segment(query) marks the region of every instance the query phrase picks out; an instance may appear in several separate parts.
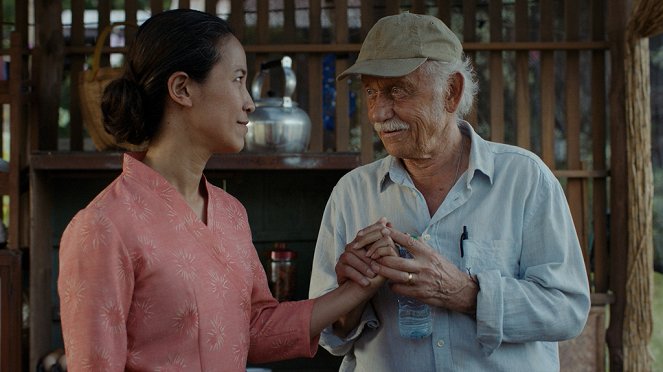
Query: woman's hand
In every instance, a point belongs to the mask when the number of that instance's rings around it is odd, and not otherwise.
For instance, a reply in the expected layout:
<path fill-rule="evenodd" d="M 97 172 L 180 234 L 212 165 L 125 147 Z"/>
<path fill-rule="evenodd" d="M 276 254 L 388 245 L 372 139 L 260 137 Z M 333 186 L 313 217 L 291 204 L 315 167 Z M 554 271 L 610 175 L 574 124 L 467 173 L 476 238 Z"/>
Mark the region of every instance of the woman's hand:
<path fill-rule="evenodd" d="M 346 245 L 345 250 L 340 256 L 335 269 L 338 284 L 340 285 L 349 280 L 353 281 L 363 286 L 369 286 L 372 280 L 376 278 L 376 273 L 370 268 L 374 260 L 387 255 L 397 255 L 395 245 L 389 234 L 389 228 L 391 225 L 384 216 L 375 223 L 366 227 L 359 231 L 353 241 Z"/>

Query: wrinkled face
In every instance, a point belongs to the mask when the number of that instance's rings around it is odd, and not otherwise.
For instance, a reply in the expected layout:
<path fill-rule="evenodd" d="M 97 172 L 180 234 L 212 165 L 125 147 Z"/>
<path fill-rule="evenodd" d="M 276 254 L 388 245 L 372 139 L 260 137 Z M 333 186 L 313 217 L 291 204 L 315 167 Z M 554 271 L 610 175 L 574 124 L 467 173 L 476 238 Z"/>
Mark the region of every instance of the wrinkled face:
<path fill-rule="evenodd" d="M 372 76 L 362 76 L 362 83 L 366 96 L 368 108 L 368 116 L 389 154 L 396 157 L 406 159 L 424 159 L 432 157 L 441 148 L 440 144 L 446 142 L 446 131 L 453 118 L 453 114 L 445 110 L 444 88 L 436 87 L 437 78 L 431 78 L 420 68 L 408 75 L 396 78 L 388 78 Z"/>
<path fill-rule="evenodd" d="M 195 111 L 194 130 L 198 130 L 198 140 L 209 148 L 212 153 L 231 153 L 241 151 L 244 145 L 244 138 L 247 132 L 248 114 L 256 109 L 246 87 L 247 71 L 245 52 L 239 41 L 233 36 L 222 40 L 219 45 L 221 57 L 202 84 L 197 85 L 194 107 Z"/>

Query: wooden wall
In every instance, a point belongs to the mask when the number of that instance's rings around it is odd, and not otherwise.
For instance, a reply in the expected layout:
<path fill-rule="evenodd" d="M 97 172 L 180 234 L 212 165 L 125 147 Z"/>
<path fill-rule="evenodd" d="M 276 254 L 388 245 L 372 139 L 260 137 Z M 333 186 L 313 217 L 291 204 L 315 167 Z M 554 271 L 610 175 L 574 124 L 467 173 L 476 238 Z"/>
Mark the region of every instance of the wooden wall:
<path fill-rule="evenodd" d="M 366 114 L 357 80 L 335 82 L 334 76 L 349 66 L 357 56 L 361 41 L 375 21 L 383 16 L 405 11 L 435 15 L 445 21 L 460 37 L 467 54 L 474 62 L 480 86 L 477 103 L 467 119 L 484 138 L 529 148 L 539 155 L 558 177 L 564 186 L 582 246 L 596 304 L 607 304 L 609 287 L 609 222 L 608 183 L 610 179 L 608 144 L 608 66 L 611 44 L 607 39 L 605 2 L 597 0 L 490 0 L 333 1 L 283 0 L 197 0 L 124 0 L 122 9 L 111 9 L 116 0 L 95 0 L 93 9 L 85 9 L 85 0 L 55 1 L 34 1 L 34 12 L 28 13 L 27 6 L 20 5 L 11 25 L 2 28 L 2 38 L 6 46 L 10 31 L 16 30 L 25 35 L 24 42 L 30 41 L 32 104 L 25 134 L 19 134 L 32 152 L 61 154 L 75 152 L 99 154 L 90 143 L 81 115 L 77 82 L 82 71 L 89 68 L 97 33 L 117 18 L 133 23 L 141 23 L 145 16 L 174 7 L 192 7 L 212 13 L 229 20 L 246 49 L 251 76 L 263 62 L 286 55 L 293 57 L 298 84 L 294 99 L 307 111 L 313 123 L 309 154 L 329 154 L 357 152 L 362 164 L 384 155 L 382 147 L 366 123 Z M 47 192 L 48 185 L 35 176 L 30 185 L 33 205 L 43 205 L 41 195 Z M 125 46 L 107 45 L 103 50 L 102 65 L 109 65 L 112 53 L 124 53 Z M 45 269 L 38 275 L 51 276 L 50 259 L 31 256 L 31 264 Z M 31 244 L 44 232 L 52 240 L 52 230 L 32 227 Z M 44 352 L 46 342 L 30 348 L 35 355 Z M 134 31 L 128 27 L 122 35 L 129 43 Z M 35 216 L 33 211 L 33 226 L 49 217 Z M 28 4 L 19 0 L 15 4 Z"/>
<path fill-rule="evenodd" d="M 435 15 L 443 20 L 460 36 L 467 54 L 474 62 L 480 85 L 480 93 L 474 109 L 467 118 L 485 138 L 529 148 L 541 156 L 563 183 L 582 245 L 595 293 L 607 292 L 607 176 L 607 102 L 606 65 L 610 45 L 606 40 L 605 10 L 603 1 L 544 0 L 540 1 L 309 1 L 181 1 L 176 6 L 193 7 L 214 13 L 229 20 L 245 46 L 252 73 L 265 61 L 287 55 L 293 58 L 299 84 L 294 99 L 309 113 L 313 123 L 309 152 L 360 152 L 362 163 L 383 155 L 379 142 L 365 123 L 365 110 L 357 82 L 352 80 L 336 83 L 332 77 L 349 66 L 356 57 L 362 39 L 376 20 L 385 15 L 405 11 Z M 63 96 L 69 99 L 60 105 L 69 111 L 69 121 L 65 131 L 66 141 L 58 141 L 57 117 L 49 117 L 53 112 L 41 111 L 39 144 L 41 150 L 84 150 L 86 135 L 78 106 L 77 78 L 81 70 L 89 67 L 95 32 L 111 22 L 110 0 L 99 0 L 99 8 L 90 10 L 98 16 L 98 24 L 84 23 L 83 0 L 71 0 L 71 26 L 63 24 L 66 34 L 62 55 L 65 63 Z M 123 12 L 128 22 L 140 22 L 146 13 L 161 11 L 168 6 L 168 2 L 150 0 L 148 9 L 139 9 L 137 0 L 126 0 Z M 124 46 L 105 47 L 104 52 L 124 52 Z M 132 29 L 127 29 L 127 41 L 131 38 Z"/>

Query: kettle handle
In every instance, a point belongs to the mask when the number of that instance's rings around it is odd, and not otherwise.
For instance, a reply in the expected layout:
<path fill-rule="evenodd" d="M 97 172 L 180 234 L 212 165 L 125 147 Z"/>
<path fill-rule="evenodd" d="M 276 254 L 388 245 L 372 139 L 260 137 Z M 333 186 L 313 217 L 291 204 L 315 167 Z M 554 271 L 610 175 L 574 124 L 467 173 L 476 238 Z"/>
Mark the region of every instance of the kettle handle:
<path fill-rule="evenodd" d="M 264 79 L 270 69 L 279 65 L 279 61 L 283 70 L 285 78 L 284 96 L 284 106 L 290 106 L 291 101 L 290 98 L 296 87 L 296 76 L 291 68 L 292 64 L 292 59 L 285 55 L 280 61 L 276 60 L 263 63 L 262 62 L 260 71 L 256 73 L 252 82 L 251 90 L 251 94 L 254 100 L 259 100 L 261 96 L 262 87 Z"/>

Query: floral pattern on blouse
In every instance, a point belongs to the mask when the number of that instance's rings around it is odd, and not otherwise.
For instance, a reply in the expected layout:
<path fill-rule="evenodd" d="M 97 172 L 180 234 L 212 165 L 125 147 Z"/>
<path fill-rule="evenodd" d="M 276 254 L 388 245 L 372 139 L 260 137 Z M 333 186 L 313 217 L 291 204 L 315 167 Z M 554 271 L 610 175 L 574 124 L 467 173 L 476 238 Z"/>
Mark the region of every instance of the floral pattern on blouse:
<path fill-rule="evenodd" d="M 270 293 L 265 273 L 253 244 L 245 208 L 238 200 L 202 179 L 208 194 L 207 225 L 200 221 L 176 190 L 159 174 L 141 162 L 143 153 L 124 154 L 123 173 L 73 218 L 63 234 L 60 247 L 60 268 L 58 282 L 63 333 L 69 371 L 245 371 L 247 361 L 264 362 L 299 357 L 312 357 L 317 349 L 317 338 L 309 339 L 309 329 L 313 300 L 278 303 Z"/>

